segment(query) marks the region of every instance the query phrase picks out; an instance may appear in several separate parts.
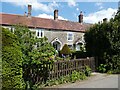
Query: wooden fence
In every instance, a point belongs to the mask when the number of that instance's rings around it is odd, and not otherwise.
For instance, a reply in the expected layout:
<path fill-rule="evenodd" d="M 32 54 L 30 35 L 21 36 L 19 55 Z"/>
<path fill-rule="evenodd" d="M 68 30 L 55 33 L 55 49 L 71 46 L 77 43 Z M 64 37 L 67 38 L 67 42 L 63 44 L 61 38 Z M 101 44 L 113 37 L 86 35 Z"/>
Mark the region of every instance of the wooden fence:
<path fill-rule="evenodd" d="M 65 61 L 60 61 L 54 62 L 51 66 L 51 68 L 49 65 L 49 79 L 53 79 L 53 78 L 57 79 L 61 76 L 65 76 L 72 73 L 72 71 L 76 70 L 77 71 L 83 71 L 84 70 L 86 65 L 90 67 L 92 70 L 93 71 L 95 71 L 95 61 L 93 57 L 89 57 L 91 58 L 86 58 L 73 60 Z"/>
<path fill-rule="evenodd" d="M 90 67 L 92 70 L 93 71 L 95 71 L 95 61 L 93 57 L 89 57 L 91 58 L 86 58 L 73 60 L 69 60 L 68 62 L 68 60 L 53 62 L 55 63 L 50 63 L 46 62 L 38 65 L 39 66 L 34 65 L 32 66 L 30 72 L 26 75 L 25 79 L 26 78 L 30 77 L 30 80 L 32 80 L 32 82 L 36 83 L 40 82 L 38 83 L 43 83 L 44 81 L 44 83 L 48 80 L 53 79 L 57 79 L 61 76 L 65 76 L 72 73 L 72 71 L 76 70 L 77 71 L 82 71 L 84 70 L 86 65 Z"/>

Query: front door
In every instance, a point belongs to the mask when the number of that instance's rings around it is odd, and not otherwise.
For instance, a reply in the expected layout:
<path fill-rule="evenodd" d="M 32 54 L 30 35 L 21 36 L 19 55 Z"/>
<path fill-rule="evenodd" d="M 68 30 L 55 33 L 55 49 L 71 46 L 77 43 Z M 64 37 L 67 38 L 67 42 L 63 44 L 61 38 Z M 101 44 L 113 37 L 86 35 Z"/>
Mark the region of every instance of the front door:
<path fill-rule="evenodd" d="M 59 42 L 57 41 L 56 40 L 53 44 L 53 46 L 58 52 L 60 50 L 60 46 L 61 46 Z"/>

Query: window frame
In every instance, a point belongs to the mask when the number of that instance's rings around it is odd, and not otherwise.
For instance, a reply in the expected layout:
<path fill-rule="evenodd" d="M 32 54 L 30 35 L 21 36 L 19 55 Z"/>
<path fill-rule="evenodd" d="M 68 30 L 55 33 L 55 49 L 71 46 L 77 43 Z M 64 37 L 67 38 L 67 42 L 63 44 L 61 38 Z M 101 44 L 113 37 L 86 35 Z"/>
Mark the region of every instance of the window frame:
<path fill-rule="evenodd" d="M 67 35 L 67 41 L 72 41 L 74 40 L 74 34 L 72 32 L 68 32 Z M 71 34 L 73 36 L 68 36 Z M 69 40 L 69 38 L 73 38 L 71 39 Z"/>
<path fill-rule="evenodd" d="M 37 29 L 36 32 L 36 36 L 39 38 L 43 38 L 44 36 L 44 30 L 42 29 Z M 42 37 L 41 35 L 42 32 Z M 39 32 L 39 36 L 38 34 Z"/>

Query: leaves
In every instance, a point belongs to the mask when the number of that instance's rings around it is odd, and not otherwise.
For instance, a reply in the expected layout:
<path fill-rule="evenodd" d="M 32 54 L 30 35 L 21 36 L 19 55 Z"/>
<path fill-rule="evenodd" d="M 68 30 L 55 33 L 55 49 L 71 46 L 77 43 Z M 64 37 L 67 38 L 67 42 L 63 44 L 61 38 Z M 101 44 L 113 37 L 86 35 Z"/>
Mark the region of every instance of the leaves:
<path fill-rule="evenodd" d="M 106 65 L 107 70 L 111 70 L 118 69 L 118 67 L 120 67 L 119 57 L 120 55 L 120 8 L 114 18 L 111 19 L 110 22 L 96 24 L 92 26 L 88 32 L 86 32 L 85 37 L 86 45 L 86 49 L 87 51 L 90 55 L 98 58 L 98 62 L 99 66 L 101 64 L 106 64 L 107 66 Z"/>
<path fill-rule="evenodd" d="M 15 30 L 14 34 L 18 37 L 16 38 L 19 38 L 20 46 L 22 51 L 23 57 L 21 58 L 25 59 L 23 61 L 23 77 L 26 83 L 26 89 L 27 87 L 28 81 L 29 83 L 30 88 L 32 88 L 34 84 L 38 83 L 38 75 L 40 76 L 42 74 L 47 77 L 46 75 L 48 75 L 47 68 L 46 66 L 46 71 L 42 72 L 44 71 L 40 69 L 42 64 L 48 63 L 52 63 L 54 60 L 54 58 L 50 58 L 56 54 L 56 51 L 55 50 L 49 42 L 48 42 L 46 37 L 42 38 L 38 38 L 35 36 L 35 32 L 31 31 L 26 27 L 24 26 L 17 25 L 15 26 Z"/>
<path fill-rule="evenodd" d="M 60 53 L 65 55 L 69 55 L 71 52 L 67 44 L 65 44 L 62 49 Z"/>
<path fill-rule="evenodd" d="M 9 31 L 8 29 L 2 28 L 2 87 L 3 89 L 12 88 L 10 89 L 17 88 L 24 88 L 24 83 L 22 77 L 22 63 L 23 59 L 22 58 L 22 53 L 21 51 L 19 42 L 16 36 Z"/>

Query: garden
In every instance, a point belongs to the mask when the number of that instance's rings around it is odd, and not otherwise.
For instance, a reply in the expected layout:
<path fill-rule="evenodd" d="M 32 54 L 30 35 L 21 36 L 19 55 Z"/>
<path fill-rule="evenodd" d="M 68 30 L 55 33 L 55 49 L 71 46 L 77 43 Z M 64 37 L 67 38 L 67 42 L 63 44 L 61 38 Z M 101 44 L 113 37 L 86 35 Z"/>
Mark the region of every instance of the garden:
<path fill-rule="evenodd" d="M 90 76 L 93 69 L 96 68 L 97 71 L 104 73 L 120 73 L 120 8 L 114 17 L 115 18 L 111 18 L 110 21 L 96 24 L 91 27 L 85 34 L 86 50 L 86 52 L 77 52 L 71 51 L 67 45 L 66 44 L 60 52 L 60 54 L 65 56 L 65 58 L 59 56 L 53 46 L 48 42 L 46 37 L 42 38 L 38 38 L 34 36 L 35 32 L 29 30 L 28 27 L 21 25 L 15 25 L 13 26 L 15 30 L 11 31 L 5 28 L 0 27 L 2 31 L 2 88 L 3 90 L 10 89 L 24 89 L 35 90 L 39 88 L 49 86 L 66 83 L 70 82 L 72 83 L 77 81 L 78 80 L 83 80 L 87 77 Z M 78 57 L 83 55 L 83 57 L 89 56 L 87 57 L 89 57 L 93 56 L 95 58 L 89 58 L 77 60 L 76 59 L 75 57 L 80 58 Z M 71 52 L 73 56 L 69 56 L 71 55 Z"/>
<path fill-rule="evenodd" d="M 9 89 L 28 89 L 35 90 L 41 87 L 51 86 L 54 85 L 70 82 L 74 82 L 78 80 L 83 80 L 88 76 L 90 76 L 92 71 L 91 68 L 94 68 L 92 64 L 94 64 L 94 58 L 88 59 L 90 60 L 85 59 L 77 60 L 71 60 L 71 57 L 69 56 L 71 53 L 71 51 L 67 45 L 66 43 L 63 48 L 60 52 L 61 55 L 62 53 L 65 57 L 64 58 L 57 55 L 56 51 L 50 43 L 48 42 L 46 37 L 42 38 L 38 38 L 34 36 L 35 32 L 31 32 L 26 26 L 20 25 L 14 25 L 15 30 L 14 31 L 14 32 L 7 29 L 1 27 L 2 31 L 2 56 L 2 86 L 3 90 Z"/>

